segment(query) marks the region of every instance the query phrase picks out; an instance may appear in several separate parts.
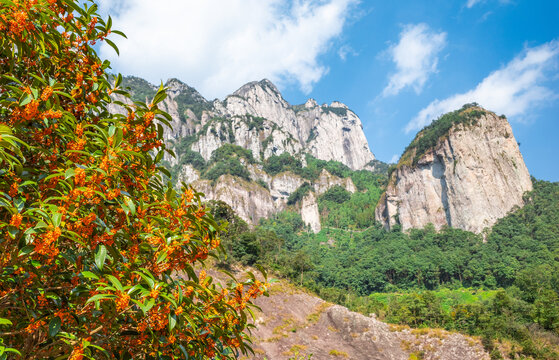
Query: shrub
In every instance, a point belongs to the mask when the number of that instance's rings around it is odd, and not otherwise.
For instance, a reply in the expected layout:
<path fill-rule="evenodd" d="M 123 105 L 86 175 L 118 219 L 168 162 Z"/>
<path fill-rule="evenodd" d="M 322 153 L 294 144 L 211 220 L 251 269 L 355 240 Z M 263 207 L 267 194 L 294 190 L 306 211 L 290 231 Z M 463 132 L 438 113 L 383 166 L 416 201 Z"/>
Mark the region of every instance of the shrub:
<path fill-rule="evenodd" d="M 288 197 L 287 202 L 288 205 L 293 205 L 302 200 L 312 189 L 311 185 L 307 182 L 306 182 L 302 185 Z"/>
<path fill-rule="evenodd" d="M 105 22 L 95 14 L 96 6 L 73 0 L 22 0 L 17 2 L 3 2 L 0 11 L 0 240 L 0 323 L 1 327 L 0 358 L 7 358 L 7 351 L 19 353 L 23 359 L 101 359 L 143 359 L 223 357 L 233 358 L 238 349 L 246 353 L 246 301 L 262 292 L 261 283 L 254 279 L 222 291 L 203 270 L 196 275 L 193 267 L 208 257 L 220 245 L 219 232 L 222 228 L 208 215 L 196 191 L 184 187 L 179 195 L 167 184 L 163 184 L 159 167 L 165 148 L 162 142 L 162 126 L 171 117 L 156 107 L 166 96 L 164 89 L 159 90 L 150 104 L 137 103 L 132 106 L 116 102 L 127 110 L 125 116 L 108 113 L 111 92 L 127 96 L 120 88 L 122 77 L 110 80 L 106 72 L 110 63 L 100 61 L 91 45 L 102 40 L 114 46 L 106 37 L 111 29 L 111 20 Z"/>

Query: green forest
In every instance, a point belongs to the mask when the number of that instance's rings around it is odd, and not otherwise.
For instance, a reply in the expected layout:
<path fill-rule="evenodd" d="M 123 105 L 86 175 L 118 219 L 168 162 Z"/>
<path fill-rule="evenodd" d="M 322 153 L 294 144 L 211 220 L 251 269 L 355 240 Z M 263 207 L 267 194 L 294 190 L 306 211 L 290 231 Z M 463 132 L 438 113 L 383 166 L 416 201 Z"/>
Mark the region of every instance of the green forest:
<path fill-rule="evenodd" d="M 285 211 L 265 220 L 252 231 L 225 203 L 212 202 L 215 217 L 230 224 L 224 244 L 229 257 L 222 259 L 220 265 L 226 267 L 235 262 L 251 265 L 259 264 L 301 285 L 327 300 L 366 314 L 374 313 L 381 319 L 390 323 L 421 327 L 443 328 L 481 337 L 486 348 L 495 359 L 502 358 L 495 341 L 505 341 L 511 344 L 509 356 L 530 357 L 537 359 L 558 358 L 557 345 L 559 341 L 559 184 L 534 180 L 534 190 L 525 196 L 526 205 L 500 220 L 488 233 L 481 235 L 447 227 L 438 232 L 431 226 L 405 233 L 398 228 L 387 231 L 374 221 L 374 208 L 383 188 L 382 181 L 371 173 L 370 179 L 363 180 L 362 187 L 369 190 L 352 194 L 336 186 L 318 198 L 323 227 L 319 234 L 310 233 L 295 211 Z"/>

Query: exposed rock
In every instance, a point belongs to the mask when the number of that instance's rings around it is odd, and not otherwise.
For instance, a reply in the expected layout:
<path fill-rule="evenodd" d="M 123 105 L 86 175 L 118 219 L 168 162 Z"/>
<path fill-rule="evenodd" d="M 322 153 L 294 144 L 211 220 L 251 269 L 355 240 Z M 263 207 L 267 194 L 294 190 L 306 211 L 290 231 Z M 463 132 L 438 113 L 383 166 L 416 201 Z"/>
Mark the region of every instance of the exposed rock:
<path fill-rule="evenodd" d="M 304 223 L 310 227 L 312 232 L 317 233 L 321 230 L 320 216 L 318 207 L 317 200 L 313 192 L 309 192 L 303 199 L 301 205 L 301 216 Z"/>
<path fill-rule="evenodd" d="M 200 172 L 193 167 L 192 165 L 188 164 L 181 168 L 181 171 L 179 172 L 177 181 L 179 185 L 182 182 L 188 184 L 192 183 L 200 178 Z"/>
<path fill-rule="evenodd" d="M 333 305 L 302 291 L 282 281 L 273 285 L 268 298 L 257 298 L 256 303 L 263 311 L 257 313 L 256 326 L 253 332 L 255 354 L 248 358 L 255 359 L 282 359 L 304 358 L 313 353 L 312 359 L 397 360 L 406 360 L 418 358 L 418 354 L 423 354 L 422 359 L 435 360 L 489 360 L 490 356 L 484 350 L 479 340 L 467 336 L 438 329 L 411 329 L 405 326 L 389 325 L 374 318 L 350 311 L 342 306 Z"/>
<path fill-rule="evenodd" d="M 283 210 L 285 207 L 287 199 L 289 195 L 298 189 L 305 181 L 305 180 L 298 176 L 290 172 L 285 172 L 278 174 L 271 179 L 270 186 L 270 192 L 272 197 L 278 206 Z"/>
<path fill-rule="evenodd" d="M 250 182 L 228 175 L 223 175 L 213 184 L 208 180 L 198 180 L 193 183 L 194 188 L 206 195 L 205 199 L 221 200 L 230 205 L 242 219 L 252 224 L 257 224 L 259 219 L 269 217 L 278 211 L 269 191 L 255 183 Z"/>
<path fill-rule="evenodd" d="M 334 106 L 306 108 L 296 114 L 300 124 L 311 125 L 310 129 L 306 134 L 306 151 L 318 159 L 338 161 L 355 170 L 362 169 L 370 162 L 374 159 L 374 155 L 370 152 L 367 141 L 363 132 L 361 122 L 357 115 L 350 110 L 345 105 L 336 102 Z"/>
<path fill-rule="evenodd" d="M 293 173 L 280 174 L 272 177 L 262 170 L 262 162 L 274 155 L 289 153 L 305 164 L 305 154 L 309 154 L 318 159 L 339 161 L 352 169 L 363 169 L 374 159 L 362 130 L 361 121 L 347 106 L 337 101 L 321 106 L 312 98 L 303 105 L 292 106 L 282 96 L 278 89 L 268 80 L 248 83 L 223 100 L 208 101 L 193 88 L 176 79 L 169 79 L 166 84 L 168 97 L 159 105 L 172 116 L 171 129 L 165 127 L 163 136 L 167 146 L 175 151 L 177 158 L 165 155 L 164 159 L 171 167 L 179 182 L 194 183 L 195 187 L 206 193 L 207 199 L 223 200 L 251 224 L 256 224 L 260 219 L 283 210 L 287 207 L 287 198 L 306 181 Z M 234 144 L 252 152 L 255 164 L 245 164 L 254 183 L 232 178 L 233 184 L 223 184 L 223 177 L 213 183 L 199 179 L 202 168 L 197 169 L 180 158 L 187 155 L 190 160 L 196 157 L 191 151 L 198 152 L 207 163 L 214 152 L 225 144 Z M 340 179 L 324 171 L 313 185 L 318 196 L 337 184 L 352 192 L 356 191 L 351 179 Z M 130 77 L 125 79 L 137 101 L 143 101 L 156 93 L 157 87 L 140 78 Z M 320 228 L 316 199 L 312 194 L 314 201 L 309 203 L 306 218 L 314 231 Z M 115 112 L 124 112 L 124 108 L 113 106 Z"/>
<path fill-rule="evenodd" d="M 445 136 L 440 137 L 435 147 L 429 149 L 413 164 L 411 159 L 416 156 L 414 152 L 404 154 L 396 170 L 392 173 L 389 184 L 376 209 L 375 217 L 389 228 L 399 223 L 404 230 L 412 228 L 422 228 L 430 222 L 438 229 L 445 225 L 478 233 L 489 227 L 516 207 L 523 206 L 523 194 L 532 189 L 531 179 L 508 121 L 489 112 L 486 112 L 471 124 L 461 123 L 453 125 Z M 469 109 L 459 113 L 467 115 Z M 423 135 L 420 131 L 415 141 Z M 477 107 L 474 111 L 484 111 Z"/>
<path fill-rule="evenodd" d="M 323 169 L 317 181 L 313 183 L 313 186 L 317 195 L 321 195 L 334 186 L 338 185 L 344 188 L 350 193 L 354 193 L 358 190 L 350 177 L 343 179 L 333 175 L 328 172 L 327 170 Z"/>

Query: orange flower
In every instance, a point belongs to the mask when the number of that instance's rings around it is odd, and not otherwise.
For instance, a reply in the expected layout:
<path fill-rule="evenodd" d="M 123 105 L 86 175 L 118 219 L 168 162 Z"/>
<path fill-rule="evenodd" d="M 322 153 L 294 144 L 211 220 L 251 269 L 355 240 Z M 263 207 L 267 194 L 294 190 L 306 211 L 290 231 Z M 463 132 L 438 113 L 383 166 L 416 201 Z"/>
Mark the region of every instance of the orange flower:
<path fill-rule="evenodd" d="M 47 86 L 43 91 L 41 96 L 41 100 L 43 101 L 47 101 L 49 99 L 53 92 L 53 89 L 49 86 Z"/>
<path fill-rule="evenodd" d="M 18 192 L 19 186 L 17 183 L 13 183 L 10 188 L 9 195 L 12 198 L 16 196 Z"/>
<path fill-rule="evenodd" d="M 73 350 L 68 360 L 82 360 L 84 351 L 82 342 L 79 344 L 75 345 L 73 348 Z"/>
<path fill-rule="evenodd" d="M 26 327 L 25 331 L 30 334 L 36 331 L 37 329 L 46 324 L 43 320 L 39 320 L 31 323 Z"/>
<path fill-rule="evenodd" d="M 85 175 L 86 177 L 85 170 L 81 168 L 76 168 L 75 172 L 75 176 L 74 181 L 76 187 L 82 186 L 85 180 Z"/>
<path fill-rule="evenodd" d="M 149 111 L 144 114 L 145 124 L 146 126 L 149 125 L 154 118 L 154 116 L 155 116 L 153 112 Z"/>
<path fill-rule="evenodd" d="M 120 291 L 117 295 L 118 297 L 116 301 L 117 311 L 119 312 L 123 311 L 127 307 L 129 303 L 130 297 L 127 293 L 121 292 Z"/>
<path fill-rule="evenodd" d="M 12 216 L 10 223 L 11 226 L 18 227 L 21 225 L 22 219 L 23 218 L 21 214 L 17 213 L 13 215 Z"/>
<path fill-rule="evenodd" d="M 194 194 L 192 189 L 186 189 L 184 194 L 185 200 L 188 203 L 192 201 L 194 197 Z"/>
<path fill-rule="evenodd" d="M 155 288 L 150 291 L 150 297 L 153 297 L 151 298 L 156 299 L 159 295 L 159 291 Z"/>

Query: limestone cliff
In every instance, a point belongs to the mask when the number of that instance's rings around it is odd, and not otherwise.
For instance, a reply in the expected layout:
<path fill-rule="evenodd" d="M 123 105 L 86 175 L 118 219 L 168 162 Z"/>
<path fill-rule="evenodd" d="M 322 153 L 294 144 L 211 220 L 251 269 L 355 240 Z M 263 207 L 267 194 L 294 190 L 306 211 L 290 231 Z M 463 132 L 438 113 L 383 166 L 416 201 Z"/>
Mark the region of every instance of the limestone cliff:
<path fill-rule="evenodd" d="M 414 228 L 422 228 L 431 222 L 438 230 L 445 225 L 478 233 L 489 227 L 516 207 L 523 206 L 523 194 L 532 189 L 531 179 L 510 126 L 505 117 L 501 117 L 477 107 L 466 106 L 462 109 L 445 115 L 420 132 L 402 156 L 396 168 L 391 175 L 387 189 L 376 208 L 376 219 L 389 228 L 399 223 L 403 230 Z"/>
<path fill-rule="evenodd" d="M 291 106 L 283 97 L 274 84 L 267 80 L 248 83 L 223 100 L 208 101 L 193 88 L 176 79 L 169 79 L 165 85 L 168 97 L 159 105 L 172 116 L 171 128 L 165 128 L 163 136 L 167 146 L 175 152 L 176 157 L 165 155 L 164 159 L 176 182 L 191 183 L 209 199 L 222 200 L 227 203 L 245 220 L 251 224 L 257 224 L 260 219 L 286 209 L 288 197 L 306 182 L 310 182 L 313 193 L 299 200 L 292 209 L 301 213 L 305 222 L 315 232 L 320 230 L 320 218 L 318 212 L 317 197 L 337 184 L 354 193 L 357 189 L 350 178 L 341 179 L 324 170 L 317 179 L 304 179 L 290 171 L 285 171 L 272 175 L 263 170 L 263 164 L 274 155 L 289 154 L 304 166 L 309 155 L 316 159 L 337 161 L 354 170 L 375 168 L 377 162 L 369 149 L 360 120 L 347 106 L 339 102 L 322 105 L 311 99 L 302 105 Z M 134 101 L 150 101 L 158 88 L 138 77 L 126 77 L 123 81 L 124 87 L 129 86 Z M 224 154 L 220 163 L 214 158 L 217 150 L 232 145 L 248 150 L 240 159 L 229 159 L 236 154 Z M 110 111 L 123 112 L 118 106 L 113 106 Z"/>

